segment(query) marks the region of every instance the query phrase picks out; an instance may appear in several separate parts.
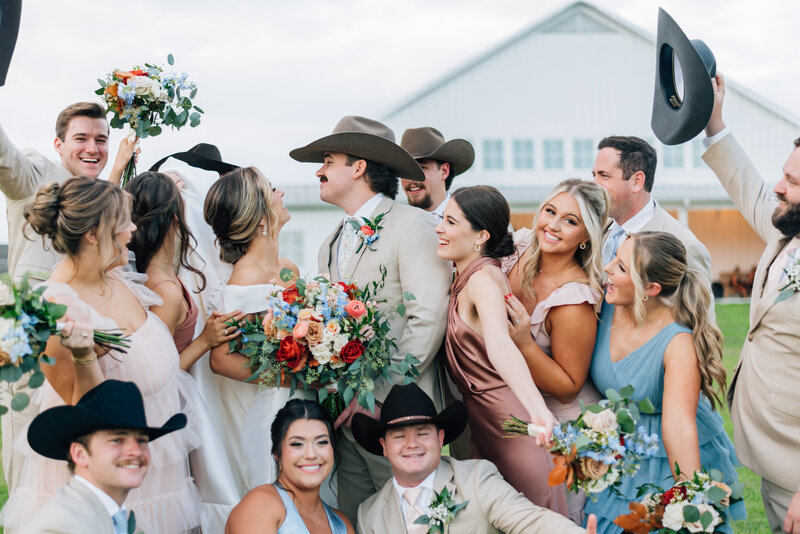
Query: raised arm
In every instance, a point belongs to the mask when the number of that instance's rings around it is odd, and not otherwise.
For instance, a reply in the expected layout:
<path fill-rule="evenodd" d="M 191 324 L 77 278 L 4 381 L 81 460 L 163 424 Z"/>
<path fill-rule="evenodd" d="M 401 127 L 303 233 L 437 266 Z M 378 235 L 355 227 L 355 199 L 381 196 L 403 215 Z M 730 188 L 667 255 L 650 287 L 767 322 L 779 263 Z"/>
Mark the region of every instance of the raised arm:
<path fill-rule="evenodd" d="M 32 152 L 26 155 L 13 144 L 0 125 L 0 191 L 10 200 L 22 200 L 32 195 L 48 180 L 54 179 L 58 176 L 52 173 L 58 166 L 37 152 Z"/>
<path fill-rule="evenodd" d="M 554 417 L 547 407 L 526 365 L 525 359 L 509 335 L 508 330 L 504 297 L 505 286 L 499 285 L 504 276 L 497 268 L 485 268 L 472 275 L 461 295 L 466 292 L 468 302 L 460 302 L 459 307 L 463 306 L 474 307 L 478 318 L 488 357 L 494 368 L 527 410 L 532 422 L 545 426 L 546 432 L 537 436 L 537 442 L 542 445 L 551 435 L 554 422 Z"/>
<path fill-rule="evenodd" d="M 696 416 L 701 384 L 701 378 L 696 354 L 691 335 L 687 333 L 679 333 L 671 340 L 664 354 L 664 382 L 662 408 L 662 429 L 663 443 L 674 475 L 674 467 L 677 462 L 682 474 L 690 475 L 701 467 L 700 460 Z"/>
<path fill-rule="evenodd" d="M 530 317 L 521 302 L 513 295 L 506 300 L 509 317 L 509 333 L 522 354 L 532 377 L 536 377 L 541 390 L 555 397 L 559 402 L 568 403 L 574 400 L 580 392 L 588 375 L 597 329 L 597 319 L 592 305 L 587 303 L 558 306 L 551 309 L 547 318 L 550 333 L 552 357 L 548 356 L 536 343 L 530 332 Z"/>

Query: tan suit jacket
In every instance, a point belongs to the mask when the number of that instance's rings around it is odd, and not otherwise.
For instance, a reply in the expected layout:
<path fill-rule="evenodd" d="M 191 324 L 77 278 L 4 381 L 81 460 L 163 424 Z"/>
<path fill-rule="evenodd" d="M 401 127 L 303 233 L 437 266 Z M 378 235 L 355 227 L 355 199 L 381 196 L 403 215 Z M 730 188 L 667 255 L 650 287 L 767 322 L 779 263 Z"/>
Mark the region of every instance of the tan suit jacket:
<path fill-rule="evenodd" d="M 54 181 L 62 182 L 70 177 L 70 173 L 60 165 L 51 161 L 38 152 L 31 150 L 20 151 L 14 145 L 0 126 L 0 189 L 6 198 L 9 236 L 9 249 L 8 262 L 9 272 L 15 280 L 21 278 L 25 271 L 49 274 L 60 256 L 49 248 L 49 242 L 43 247 L 42 238 L 29 228 L 26 233 L 30 240 L 23 235 L 24 222 L 23 210 L 33 199 L 37 190 L 43 185 Z M 36 278 L 44 279 L 41 275 Z"/>
<path fill-rule="evenodd" d="M 20 534 L 114 534 L 114 527 L 112 519 L 106 509 L 97 497 L 82 483 L 72 479 L 60 489 L 52 499 L 46 504 Z"/>
<path fill-rule="evenodd" d="M 435 364 L 435 357 L 445 332 L 449 289 L 452 279 L 452 272 L 449 264 L 437 256 L 438 240 L 434 230 L 436 223 L 435 218 L 425 211 L 384 198 L 373 211 L 371 219 L 383 212 L 382 228 L 378 233 L 379 237 L 372 245 L 373 250 L 364 247 L 350 259 L 346 273 L 339 275 L 337 265 L 338 242 L 341 230 L 341 224 L 327 237 L 320 248 L 318 262 L 320 272 L 329 272 L 333 281 L 345 280 L 362 286 L 381 279 L 380 266 L 387 268 L 385 286 L 378 296 L 386 300 L 385 309 L 393 309 L 403 301 L 403 292 L 411 292 L 416 299 L 405 301 L 406 312 L 404 317 L 397 314 L 391 319 L 389 335 L 397 339 L 397 349 L 390 354 L 393 361 L 403 361 L 408 352 L 422 361 L 417 367 L 421 374 L 416 383 L 434 400 L 437 410 L 442 408 L 442 387 L 439 365 Z M 384 400 L 392 385 L 380 380 L 375 386 L 374 395 L 379 402 Z M 402 384 L 402 377 L 392 375 L 394 383 Z"/>
<path fill-rule="evenodd" d="M 770 222 L 776 203 L 776 199 L 733 136 L 728 135 L 707 150 L 703 158 L 720 180 L 734 203 L 753 229 L 767 244 L 756 270 L 750 306 L 750 325 L 728 394 L 733 422 L 736 451 L 741 462 L 759 475 L 790 492 L 800 491 L 800 298 L 798 292 L 776 304 L 779 291 L 764 292 L 764 287 L 771 264 L 790 239 L 779 232 Z"/>
<path fill-rule="evenodd" d="M 439 492 L 446 486 L 456 503 L 468 502 L 467 506 L 456 514 L 449 531 L 454 533 L 489 534 L 504 532 L 509 534 L 522 533 L 563 534 L 580 533 L 585 531 L 563 516 L 555 512 L 536 506 L 506 482 L 492 463 L 486 460 L 470 460 L 460 461 L 447 457 L 442 457 L 434 480 L 434 491 Z M 363 534 L 383 534 L 392 533 L 405 534 L 406 528 L 397 493 L 390 479 L 380 491 L 361 504 L 358 511 L 358 533 Z"/>
<path fill-rule="evenodd" d="M 687 261 L 690 268 L 694 268 L 706 274 L 710 284 L 710 255 L 707 249 L 696 237 L 691 230 L 682 224 L 659 205 L 657 200 L 653 217 L 642 227 L 641 231 L 653 231 L 666 232 L 672 234 L 680 240 L 686 249 L 687 253 Z"/>

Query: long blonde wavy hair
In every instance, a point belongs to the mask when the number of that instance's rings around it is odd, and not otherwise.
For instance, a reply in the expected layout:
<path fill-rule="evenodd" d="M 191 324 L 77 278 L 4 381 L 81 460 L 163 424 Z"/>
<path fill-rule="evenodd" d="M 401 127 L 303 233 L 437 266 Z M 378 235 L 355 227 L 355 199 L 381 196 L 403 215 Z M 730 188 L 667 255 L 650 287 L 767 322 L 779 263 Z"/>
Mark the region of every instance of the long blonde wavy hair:
<path fill-rule="evenodd" d="M 569 193 L 576 201 L 580 211 L 580 215 L 589 237 L 585 248 L 576 247 L 575 258 L 587 276 L 585 283 L 602 294 L 602 282 L 604 278 L 602 268 L 602 244 L 603 232 L 608 216 L 609 197 L 605 189 L 593 182 L 572 178 L 563 181 L 556 186 L 542 202 L 542 207 L 561 193 Z M 539 273 L 539 268 L 541 260 L 541 249 L 535 231 L 532 238 L 529 258 L 523 267 L 523 277 L 522 282 L 524 294 L 535 301 L 536 295 L 532 283 Z M 542 210 L 541 206 L 533 221 L 533 228 L 536 228 Z"/>
<path fill-rule="evenodd" d="M 663 304 L 672 308 L 674 319 L 678 324 L 692 330 L 692 337 L 701 377 L 701 390 L 714 407 L 721 406 L 726 391 L 726 372 L 722 362 L 722 333 L 711 320 L 708 312 L 711 301 L 709 282 L 704 274 L 688 267 L 685 247 L 674 235 L 663 232 L 640 232 L 631 236 L 633 243 L 630 272 L 635 292 L 634 319 L 641 328 L 646 319 L 646 309 L 644 304 L 645 286 L 655 282 L 662 286 L 658 298 Z"/>

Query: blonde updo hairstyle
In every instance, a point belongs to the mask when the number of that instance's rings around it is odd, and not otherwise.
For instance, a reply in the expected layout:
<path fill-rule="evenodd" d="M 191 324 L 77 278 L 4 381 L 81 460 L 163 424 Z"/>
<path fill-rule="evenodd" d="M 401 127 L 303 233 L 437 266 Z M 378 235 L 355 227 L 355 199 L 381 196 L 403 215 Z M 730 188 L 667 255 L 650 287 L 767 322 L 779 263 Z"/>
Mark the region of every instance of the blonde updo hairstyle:
<path fill-rule="evenodd" d="M 556 186 L 544 200 L 541 205 L 543 207 L 557 196 L 563 193 L 569 193 L 576 201 L 589 238 L 584 249 L 577 247 L 575 253 L 575 258 L 587 276 L 586 281 L 590 287 L 602 294 L 602 282 L 604 278 L 602 267 L 602 253 L 603 231 L 608 218 L 609 197 L 605 189 L 593 182 L 572 178 L 563 181 Z M 523 268 L 523 290 L 528 297 L 535 300 L 536 296 L 533 286 L 534 279 L 538 276 L 541 259 L 541 251 L 537 235 L 534 231 L 530 248 L 531 253 Z M 533 230 L 537 227 L 542 208 L 540 208 L 533 220 Z"/>
<path fill-rule="evenodd" d="M 130 222 L 131 201 L 129 195 L 108 181 L 84 177 L 73 177 L 60 184 L 55 182 L 43 186 L 38 190 L 32 203 L 25 208 L 24 213 L 26 224 L 38 234 L 49 239 L 53 249 L 76 259 L 80 251 L 83 238 L 90 230 L 95 230 L 103 272 L 119 260 L 123 253 L 123 246 L 116 242 L 114 236 L 125 229 Z"/>
<path fill-rule="evenodd" d="M 272 187 L 264 175 L 255 167 L 242 167 L 224 175 L 212 185 L 207 194 L 204 204 L 204 219 L 212 227 L 220 249 L 220 257 L 223 262 L 233 264 L 245 254 L 251 242 L 260 230 L 259 226 L 262 220 L 266 218 L 269 236 L 276 241 L 278 237 L 278 218 L 272 207 Z"/>
<path fill-rule="evenodd" d="M 657 297 L 663 304 L 672 307 L 675 321 L 682 326 L 691 329 L 701 377 L 701 390 L 714 406 L 722 406 L 726 385 L 726 372 L 722 362 L 722 334 L 714 322 L 710 320 L 709 311 L 711 296 L 707 277 L 699 271 L 688 267 L 685 247 L 674 235 L 663 232 L 639 232 L 630 237 L 633 243 L 630 271 L 635 293 L 634 308 L 634 318 L 640 328 L 646 321 L 645 288 L 652 283 L 658 283 L 662 288 Z"/>

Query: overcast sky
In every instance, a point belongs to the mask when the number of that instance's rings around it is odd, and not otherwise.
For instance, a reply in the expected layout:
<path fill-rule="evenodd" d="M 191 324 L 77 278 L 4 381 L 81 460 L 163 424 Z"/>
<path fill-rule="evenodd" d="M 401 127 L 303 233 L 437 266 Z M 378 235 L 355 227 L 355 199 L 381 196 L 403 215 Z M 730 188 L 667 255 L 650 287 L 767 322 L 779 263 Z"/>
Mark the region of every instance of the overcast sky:
<path fill-rule="evenodd" d="M 146 167 L 159 158 L 205 140 L 219 146 L 225 159 L 237 164 L 256 164 L 278 185 L 313 179 L 314 165 L 296 163 L 287 156 L 289 150 L 329 133 L 341 115 L 355 114 L 378 118 L 438 78 L 571 3 L 563 0 L 327 0 L 229 0 L 225 3 L 206 0 L 84 0 L 79 3 L 57 0 L 24 1 L 21 28 L 6 85 L 0 89 L 0 123 L 18 147 L 32 147 L 56 159 L 52 145 L 56 114 L 70 102 L 95 99 L 96 80 L 116 68 L 126 69 L 145 62 L 166 64 L 167 53 L 174 53 L 176 71 L 186 71 L 199 88 L 195 103 L 207 112 L 199 128 L 171 132 L 144 141 L 140 167 Z M 690 38 L 702 38 L 715 53 L 720 71 L 796 116 L 800 116 L 800 70 L 798 66 L 800 3 L 793 0 L 596 0 L 593 4 L 655 34 L 658 6 L 665 7 Z M 122 134 L 117 129 L 112 132 L 112 159 Z M 609 76 L 622 67 L 609 58 Z M 1 224 L 0 242 L 5 241 L 6 224 Z"/>

